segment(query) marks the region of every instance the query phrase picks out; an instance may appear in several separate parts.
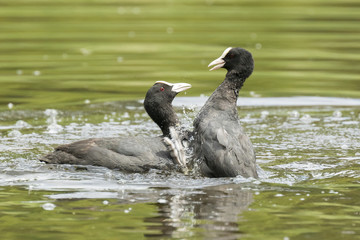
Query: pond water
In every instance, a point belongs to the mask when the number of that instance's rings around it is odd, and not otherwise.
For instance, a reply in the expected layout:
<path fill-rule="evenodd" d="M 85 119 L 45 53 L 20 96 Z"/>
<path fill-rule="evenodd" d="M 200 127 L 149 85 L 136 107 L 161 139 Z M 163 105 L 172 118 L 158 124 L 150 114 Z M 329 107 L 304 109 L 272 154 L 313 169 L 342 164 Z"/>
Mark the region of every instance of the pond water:
<path fill-rule="evenodd" d="M 289 0 L 228 0 L 224 1 L 210 0 L 76 0 L 13 0 L 0 5 L 0 72 L 0 108 L 4 109 L 10 101 L 17 107 L 40 108 L 66 108 L 83 103 L 87 99 L 95 102 L 141 99 L 148 88 L 157 80 L 191 83 L 194 87 L 189 92 L 192 96 L 209 95 L 224 77 L 223 71 L 208 72 L 207 65 L 229 46 L 246 48 L 253 54 L 255 61 L 255 70 L 242 92 L 242 96 L 257 96 L 270 97 L 304 95 L 335 96 L 360 98 L 359 76 L 360 72 L 360 3 L 356 0 Z"/>
<path fill-rule="evenodd" d="M 1 239 L 257 239 L 276 240 L 311 239 L 360 239 L 360 125 L 360 2 L 356 0 L 218 0 L 4 0 L 0 0 L 0 227 Z M 146 91 L 156 80 L 191 83 L 193 87 L 173 102 L 184 125 L 190 128 L 198 109 L 224 78 L 224 70 L 209 72 L 206 65 L 230 46 L 247 48 L 255 58 L 255 70 L 240 92 L 239 109 L 241 120 L 255 147 L 259 166 L 259 179 L 230 178 L 212 179 L 153 171 L 146 174 L 127 174 L 99 167 L 58 166 L 41 164 L 37 159 L 58 145 L 92 137 L 140 136 L 157 136 L 161 132 L 145 113 L 141 103 Z"/>
<path fill-rule="evenodd" d="M 5 239 L 26 239 L 30 232 L 34 239 L 148 239 L 165 238 L 197 239 L 357 239 L 360 233 L 359 181 L 360 177 L 360 100 L 352 99 L 357 106 L 331 106 L 332 98 L 317 98 L 330 105 L 321 107 L 311 104 L 313 98 L 302 98 L 304 107 L 298 106 L 279 107 L 276 100 L 257 98 L 253 106 L 241 105 L 246 98 L 239 98 L 239 111 L 242 123 L 252 140 L 256 150 L 260 179 L 230 178 L 212 179 L 167 172 L 151 171 L 146 174 L 127 174 L 101 167 L 60 165 L 47 165 L 38 161 L 39 156 L 52 150 L 52 146 L 90 137 L 115 137 L 121 135 L 137 135 L 156 136 L 160 134 L 158 128 L 146 114 L 140 102 L 111 102 L 100 104 L 88 104 L 77 110 L 59 110 L 49 109 L 44 111 L 12 110 L 0 112 L 2 123 L 0 127 L 0 186 L 0 208 L 2 223 L 0 229 Z M 191 98 L 192 104 L 188 105 L 189 99 L 178 97 L 174 104 L 184 126 L 191 128 L 191 122 L 204 98 Z M 337 103 L 346 105 L 350 99 L 335 98 Z M 283 101 L 292 102 L 294 98 L 284 98 Z"/>

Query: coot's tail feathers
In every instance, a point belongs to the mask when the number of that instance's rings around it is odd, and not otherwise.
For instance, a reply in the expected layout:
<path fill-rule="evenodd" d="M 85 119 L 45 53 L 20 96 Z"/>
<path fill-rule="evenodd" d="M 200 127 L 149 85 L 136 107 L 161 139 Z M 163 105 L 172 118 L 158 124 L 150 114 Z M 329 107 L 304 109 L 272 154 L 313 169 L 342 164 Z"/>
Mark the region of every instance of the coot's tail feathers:
<path fill-rule="evenodd" d="M 40 161 L 51 164 L 68 164 L 87 165 L 91 165 L 92 162 L 89 160 L 84 160 L 87 152 L 88 151 L 94 146 L 96 145 L 95 143 L 95 139 L 86 139 L 88 140 L 83 140 L 75 142 L 71 144 L 59 145 L 61 146 L 56 147 L 55 151 L 44 156 L 40 158 Z"/>
<path fill-rule="evenodd" d="M 39 160 L 48 164 L 80 164 L 81 160 L 70 154 L 59 150 L 41 157 Z"/>

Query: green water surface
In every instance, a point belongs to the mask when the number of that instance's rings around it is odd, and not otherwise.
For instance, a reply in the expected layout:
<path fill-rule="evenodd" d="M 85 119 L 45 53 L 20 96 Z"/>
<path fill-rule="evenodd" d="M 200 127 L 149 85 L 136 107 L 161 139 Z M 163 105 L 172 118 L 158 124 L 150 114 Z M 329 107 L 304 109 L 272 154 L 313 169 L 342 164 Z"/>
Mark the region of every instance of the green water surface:
<path fill-rule="evenodd" d="M 255 71 L 242 93 L 245 97 L 251 92 L 265 96 L 315 95 L 329 96 L 360 97 L 360 25 L 360 3 L 355 0 L 294 0 L 290 1 L 274 0 L 239 1 L 193 0 L 189 1 L 93 0 L 1 0 L 0 5 L 0 105 L 3 109 L 10 102 L 20 107 L 39 108 L 51 106 L 59 107 L 81 103 L 86 99 L 93 101 L 101 101 L 142 98 L 146 90 L 154 81 L 187 82 L 194 86 L 189 95 L 210 94 L 223 78 L 223 72 L 208 73 L 207 64 L 220 55 L 227 46 L 244 47 L 253 53 L 256 66 Z"/>
<path fill-rule="evenodd" d="M 0 239 L 75 239 L 210 239 L 297 240 L 310 239 L 345 240 L 360 239 L 360 123 L 360 107 L 258 108 L 240 108 L 240 118 L 256 149 L 258 163 L 264 171 L 261 180 L 227 179 L 207 179 L 153 172 L 143 175 L 124 174 L 101 168 L 78 168 L 71 166 L 48 166 L 36 160 L 57 145 L 95 136 L 139 135 L 156 136 L 159 132 L 138 103 L 127 101 L 143 99 L 147 89 L 157 80 L 191 83 L 194 87 L 185 93 L 189 96 L 210 95 L 224 78 L 225 70 L 209 72 L 207 65 L 228 47 L 243 47 L 251 51 L 255 60 L 255 70 L 241 91 L 240 96 L 263 97 L 296 96 L 300 95 L 360 98 L 360 2 L 356 0 L 92 0 L 0 0 Z M 58 124 L 65 129 L 55 133 L 49 133 L 49 117 L 44 114 L 46 108 L 59 109 Z M 181 117 L 191 122 L 197 112 L 191 108 L 186 116 L 181 108 L 177 110 Z"/>

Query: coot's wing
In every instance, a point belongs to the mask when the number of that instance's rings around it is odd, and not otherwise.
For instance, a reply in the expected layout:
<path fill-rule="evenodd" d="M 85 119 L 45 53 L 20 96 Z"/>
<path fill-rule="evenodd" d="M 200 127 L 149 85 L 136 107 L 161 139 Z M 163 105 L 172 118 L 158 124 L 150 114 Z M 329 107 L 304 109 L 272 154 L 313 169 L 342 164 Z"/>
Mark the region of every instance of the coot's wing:
<path fill-rule="evenodd" d="M 257 177 L 255 164 L 255 154 L 251 143 L 248 137 L 243 133 L 239 124 L 231 122 L 210 121 L 200 134 L 200 147 L 206 163 L 212 171 L 211 174 L 216 177 L 234 177 L 238 175 L 241 175 L 245 177 Z"/>

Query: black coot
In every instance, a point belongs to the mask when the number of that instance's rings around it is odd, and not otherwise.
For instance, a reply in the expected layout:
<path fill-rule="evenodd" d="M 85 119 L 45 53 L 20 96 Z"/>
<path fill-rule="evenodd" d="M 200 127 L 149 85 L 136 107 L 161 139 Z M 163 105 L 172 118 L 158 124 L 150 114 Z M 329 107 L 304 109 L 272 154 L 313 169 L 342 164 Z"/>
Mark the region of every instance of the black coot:
<path fill-rule="evenodd" d="M 240 124 L 236 103 L 237 102 L 238 94 L 246 79 L 253 73 L 254 63 L 252 56 L 249 52 L 241 48 L 227 48 L 220 57 L 209 64 L 209 66 L 215 66 L 210 70 L 215 70 L 221 68 L 225 68 L 227 72 L 225 79 L 210 97 L 200 111 L 194 121 L 194 136 L 195 140 L 193 144 L 196 159 L 200 159 L 202 173 L 206 176 L 213 177 L 234 177 L 238 175 L 245 177 L 257 177 L 255 154 L 252 144 L 248 136 L 244 132 Z"/>
<path fill-rule="evenodd" d="M 173 155 L 174 149 L 168 150 L 169 145 L 164 143 L 165 136 L 169 142 L 170 134 L 170 129 L 174 127 L 178 124 L 178 119 L 176 114 L 172 107 L 172 101 L 179 92 L 189 89 L 192 85 L 185 83 L 181 83 L 173 84 L 162 81 L 157 81 L 147 92 L 144 103 L 145 110 L 154 121 L 162 130 L 164 136 L 155 137 L 130 137 L 126 136 L 114 138 L 94 138 L 63 145 L 57 147 L 54 152 L 42 157 L 40 160 L 47 163 L 56 164 L 64 164 L 87 165 L 103 166 L 112 169 L 118 169 L 125 172 L 144 172 L 150 169 L 156 169 L 169 170 L 177 168 L 178 164 L 176 163 Z"/>

